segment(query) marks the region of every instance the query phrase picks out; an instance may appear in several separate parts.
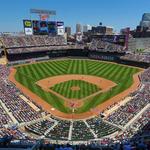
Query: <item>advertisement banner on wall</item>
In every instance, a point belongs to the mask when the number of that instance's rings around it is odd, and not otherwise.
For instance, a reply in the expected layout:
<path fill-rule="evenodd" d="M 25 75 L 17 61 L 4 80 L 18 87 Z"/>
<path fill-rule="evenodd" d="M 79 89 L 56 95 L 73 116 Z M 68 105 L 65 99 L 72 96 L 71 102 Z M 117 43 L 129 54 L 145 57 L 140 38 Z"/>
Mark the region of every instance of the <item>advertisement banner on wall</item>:
<path fill-rule="evenodd" d="M 64 22 L 60 21 L 58 21 L 57 24 L 57 35 L 64 35 Z"/>
<path fill-rule="evenodd" d="M 25 34 L 28 35 L 33 35 L 33 31 L 32 28 L 25 28 Z"/>
<path fill-rule="evenodd" d="M 60 35 L 64 35 L 64 28 L 57 28 L 57 34 Z"/>
<path fill-rule="evenodd" d="M 30 20 L 23 20 L 24 28 L 32 28 L 32 21 Z"/>
<path fill-rule="evenodd" d="M 63 27 L 64 26 L 64 22 L 60 21 L 57 21 L 57 27 Z"/>
<path fill-rule="evenodd" d="M 32 35 L 33 33 L 32 25 L 32 21 L 30 20 L 23 20 L 24 29 L 25 35 Z"/>

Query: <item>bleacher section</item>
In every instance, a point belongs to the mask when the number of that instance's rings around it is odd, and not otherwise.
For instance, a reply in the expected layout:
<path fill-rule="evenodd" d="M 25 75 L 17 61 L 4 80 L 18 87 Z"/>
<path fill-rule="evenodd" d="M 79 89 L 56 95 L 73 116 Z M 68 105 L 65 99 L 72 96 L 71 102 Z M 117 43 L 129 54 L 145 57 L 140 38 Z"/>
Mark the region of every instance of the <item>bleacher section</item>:
<path fill-rule="evenodd" d="M 108 52 L 116 52 L 121 53 L 125 51 L 126 50 L 124 46 L 119 45 L 107 42 L 105 42 L 100 39 L 93 39 L 90 45 L 90 48 L 88 48 L 92 51 L 93 49 L 93 51 Z"/>
<path fill-rule="evenodd" d="M 66 45 L 65 39 L 61 36 L 5 36 L 1 37 L 1 40 L 7 49 L 19 48 L 32 47 L 37 47 L 41 46 L 39 47 L 46 46 L 53 46 Z"/>
<path fill-rule="evenodd" d="M 145 51 L 146 52 L 150 52 L 150 38 L 130 38 L 129 41 L 128 46 L 129 44 L 128 49 L 133 52 L 139 50 Z"/>
<path fill-rule="evenodd" d="M 148 54 L 136 54 L 130 53 L 132 54 L 127 54 L 121 57 L 121 59 L 126 60 L 137 62 L 143 62 L 150 63 L 150 55 Z"/>

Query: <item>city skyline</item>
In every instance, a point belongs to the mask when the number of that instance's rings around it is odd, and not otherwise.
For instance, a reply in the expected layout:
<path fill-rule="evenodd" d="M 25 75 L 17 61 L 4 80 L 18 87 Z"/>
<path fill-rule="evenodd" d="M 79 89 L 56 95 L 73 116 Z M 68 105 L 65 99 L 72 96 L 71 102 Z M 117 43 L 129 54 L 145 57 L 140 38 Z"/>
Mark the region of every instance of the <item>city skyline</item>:
<path fill-rule="evenodd" d="M 89 24 L 95 26 L 99 24 L 100 21 L 104 25 L 113 27 L 115 30 L 119 31 L 121 28 L 130 27 L 133 29 L 138 25 L 141 19 L 143 13 L 148 12 L 150 12 L 149 7 L 150 3 L 146 0 L 141 1 L 139 0 L 135 0 L 129 1 L 131 0 L 121 1 L 117 0 L 112 2 L 109 0 L 103 0 L 83 1 L 85 0 L 81 1 L 78 0 L 70 2 L 69 0 L 62 0 L 61 2 L 58 0 L 53 1 L 43 0 L 39 0 L 36 4 L 34 0 L 19 1 L 21 0 L 13 0 L 13 3 L 10 2 L 10 0 L 2 0 L 1 2 L 0 9 L 1 11 L 0 16 L 1 20 L 0 27 L 0 32 L 16 32 L 23 31 L 23 27 L 22 20 L 25 19 L 37 19 L 38 17 L 34 15 L 31 16 L 29 12 L 30 8 L 35 8 L 52 10 L 56 10 L 57 14 L 57 15 L 51 18 L 51 20 L 58 20 L 63 21 L 65 22 L 65 26 L 70 26 L 73 30 L 74 33 L 77 22 L 83 25 Z"/>

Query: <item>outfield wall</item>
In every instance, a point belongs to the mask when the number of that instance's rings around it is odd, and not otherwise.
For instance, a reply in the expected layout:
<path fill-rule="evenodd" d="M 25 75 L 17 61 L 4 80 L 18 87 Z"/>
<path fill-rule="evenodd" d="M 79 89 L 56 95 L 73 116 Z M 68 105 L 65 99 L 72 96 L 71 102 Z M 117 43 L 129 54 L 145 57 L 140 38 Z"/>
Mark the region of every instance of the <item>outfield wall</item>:
<path fill-rule="evenodd" d="M 28 63 L 34 61 L 40 61 L 59 58 L 65 57 L 86 58 L 93 59 L 97 60 L 110 61 L 123 64 L 128 65 L 145 68 L 150 67 L 150 65 L 149 63 L 139 62 L 130 61 L 126 60 L 122 60 L 120 57 L 125 55 L 125 53 L 109 52 L 102 52 L 85 49 L 68 49 L 64 50 L 60 50 L 42 51 L 25 53 L 13 54 L 7 54 L 7 59 L 8 57 L 9 64 L 17 64 Z"/>
<path fill-rule="evenodd" d="M 48 56 L 50 58 L 64 57 L 69 56 L 73 56 L 80 57 L 78 56 L 84 57 L 88 57 L 88 50 L 82 49 L 68 49 L 64 50 L 59 50 L 43 51 L 23 53 L 19 53 L 9 54 L 7 53 L 8 62 L 9 61 L 23 60 L 35 58 Z"/>

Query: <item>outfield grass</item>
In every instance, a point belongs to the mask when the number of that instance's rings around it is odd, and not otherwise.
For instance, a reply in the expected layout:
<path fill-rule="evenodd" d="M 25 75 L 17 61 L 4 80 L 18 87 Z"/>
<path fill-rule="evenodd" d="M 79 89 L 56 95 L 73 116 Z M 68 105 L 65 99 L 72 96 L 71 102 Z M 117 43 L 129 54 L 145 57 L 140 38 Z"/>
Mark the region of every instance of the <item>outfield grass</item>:
<path fill-rule="evenodd" d="M 68 81 L 57 84 L 50 88 L 51 89 L 56 92 L 62 95 L 67 98 L 72 99 L 79 99 L 84 98 L 96 92 L 100 91 L 100 88 L 96 87 L 98 86 L 91 83 L 79 80 L 71 80 L 69 81 Z M 74 92 L 71 88 L 74 87 L 78 87 L 81 89 L 77 90 L 74 90 Z"/>
<path fill-rule="evenodd" d="M 118 85 L 111 89 L 111 91 L 108 91 L 104 93 L 101 93 L 91 98 L 87 99 L 82 107 L 76 110 L 76 113 L 80 113 L 85 112 L 98 105 L 102 103 L 108 99 L 116 95 L 125 90 L 131 86 L 133 81 L 133 74 L 134 74 L 140 71 L 140 69 L 127 66 L 125 66 L 118 64 L 114 64 L 106 62 L 87 60 L 54 60 L 56 61 L 43 62 L 35 64 L 31 64 L 23 66 L 16 67 L 17 71 L 16 75 L 15 76 L 16 80 L 36 94 L 57 109 L 61 111 L 66 113 L 70 113 L 71 111 L 70 109 L 65 106 L 64 105 L 64 101 L 60 98 L 50 93 L 43 90 L 37 85 L 35 83 L 40 80 L 46 78 L 53 76 L 68 74 L 78 74 L 91 75 L 105 78 L 114 82 Z"/>

